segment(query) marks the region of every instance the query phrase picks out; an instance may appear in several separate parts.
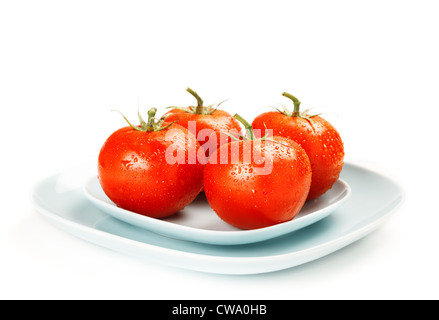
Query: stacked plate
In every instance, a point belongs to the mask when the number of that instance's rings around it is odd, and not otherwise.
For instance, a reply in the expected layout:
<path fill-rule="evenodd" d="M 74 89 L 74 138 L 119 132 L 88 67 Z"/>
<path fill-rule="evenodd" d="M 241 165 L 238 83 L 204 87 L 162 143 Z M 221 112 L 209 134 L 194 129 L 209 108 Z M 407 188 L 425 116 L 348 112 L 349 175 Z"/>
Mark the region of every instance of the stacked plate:
<path fill-rule="evenodd" d="M 89 159 L 52 174 L 41 180 L 32 190 L 31 197 L 37 210 L 60 228 L 81 238 L 102 246 L 127 254 L 144 257 L 151 261 L 204 272 L 228 274 L 250 274 L 270 272 L 293 267 L 325 256 L 367 235 L 385 221 L 403 199 L 403 191 L 397 184 L 387 177 L 365 168 L 349 163 L 345 164 L 341 176 L 332 189 L 322 196 L 305 204 L 299 215 L 291 221 L 270 227 L 254 230 L 239 230 L 224 222 L 213 212 L 203 194 L 181 212 L 164 219 L 155 219 L 139 215 L 117 207 L 104 194 L 96 177 L 96 159 Z"/>

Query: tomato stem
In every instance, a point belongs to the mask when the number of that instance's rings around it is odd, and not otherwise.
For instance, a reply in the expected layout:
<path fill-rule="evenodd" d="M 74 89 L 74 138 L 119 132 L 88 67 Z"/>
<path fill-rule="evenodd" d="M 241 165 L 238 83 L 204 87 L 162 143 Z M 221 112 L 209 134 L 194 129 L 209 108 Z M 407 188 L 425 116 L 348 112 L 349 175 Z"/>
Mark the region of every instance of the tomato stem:
<path fill-rule="evenodd" d="M 243 124 L 246 130 L 247 134 L 247 138 L 250 140 L 254 140 L 255 137 L 254 134 L 252 125 L 249 123 L 242 117 L 238 114 L 235 114 L 233 117 Z"/>
<path fill-rule="evenodd" d="M 294 106 L 293 115 L 297 115 L 300 111 L 300 106 L 301 102 L 294 96 L 284 91 L 282 95 L 292 100 L 294 104 Z"/>
<path fill-rule="evenodd" d="M 146 131 L 151 132 L 151 131 L 155 131 L 155 117 L 157 110 L 156 108 L 151 108 L 148 112 L 148 120 L 146 128 Z"/>
<path fill-rule="evenodd" d="M 312 119 L 312 117 L 318 116 L 320 114 L 316 114 L 312 115 L 308 114 L 309 110 L 309 109 L 300 112 L 300 106 L 301 102 L 294 96 L 286 92 L 283 92 L 282 95 L 292 100 L 294 104 L 294 110 L 292 114 L 284 105 L 284 110 L 283 112 L 278 109 L 278 111 L 289 117 L 294 117 L 306 119 L 310 124 L 313 129 L 314 130 L 315 130 Z"/>
<path fill-rule="evenodd" d="M 269 137 L 269 135 L 267 131 L 265 135 L 265 136 L 262 137 L 257 139 L 254 134 L 253 128 L 251 124 L 250 124 L 242 117 L 238 114 L 235 114 L 233 117 L 243 124 L 246 130 L 247 134 L 247 136 L 238 135 L 238 138 L 245 140 L 269 141 L 283 145 L 288 147 L 292 147 L 291 146 L 281 142 L 275 140 Z M 232 136 L 233 135 L 228 134 L 232 139 L 237 140 L 236 137 Z M 267 127 L 264 128 L 267 130 Z"/>
<path fill-rule="evenodd" d="M 188 91 L 191 95 L 195 97 L 197 101 L 197 106 L 195 110 L 195 113 L 198 114 L 203 114 L 203 101 L 197 93 L 190 88 L 187 88 L 186 91 Z"/>
<path fill-rule="evenodd" d="M 190 88 L 187 88 L 186 91 L 190 93 L 192 96 L 196 98 L 197 102 L 197 106 L 181 107 L 175 106 L 167 107 L 169 108 L 181 110 L 188 113 L 202 115 L 210 115 L 214 113 L 220 105 L 226 101 L 227 100 L 225 100 L 218 104 L 217 103 L 215 108 L 214 109 L 215 104 L 207 105 L 209 106 L 204 107 L 204 103 L 203 101 L 197 93 Z"/>
<path fill-rule="evenodd" d="M 151 108 L 148 112 L 148 120 L 146 123 L 139 112 L 138 110 L 138 115 L 140 123 L 140 125 L 138 126 L 133 125 L 121 112 L 117 110 L 112 110 L 120 113 L 131 128 L 137 131 L 147 132 L 160 131 L 166 129 L 172 125 L 174 123 L 178 121 L 178 119 L 170 123 L 166 124 L 164 124 L 165 121 L 167 117 L 171 115 L 176 115 L 174 114 L 167 114 L 165 115 L 161 118 L 156 121 L 156 120 L 155 116 L 157 112 L 157 108 Z"/>

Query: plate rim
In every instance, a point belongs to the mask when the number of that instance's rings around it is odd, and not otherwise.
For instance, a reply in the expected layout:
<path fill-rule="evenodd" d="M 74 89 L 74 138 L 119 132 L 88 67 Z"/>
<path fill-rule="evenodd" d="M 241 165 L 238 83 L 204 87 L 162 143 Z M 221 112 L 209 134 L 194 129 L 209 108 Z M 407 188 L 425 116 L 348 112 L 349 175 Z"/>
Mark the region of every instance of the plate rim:
<path fill-rule="evenodd" d="M 82 189 L 86 198 L 95 206 L 95 201 L 111 210 L 109 211 L 116 211 L 121 214 L 127 214 L 130 218 L 143 220 L 147 223 L 152 224 L 153 228 L 150 228 L 135 224 L 132 225 L 173 238 L 181 240 L 210 244 L 223 245 L 235 245 L 255 243 L 271 239 L 293 232 L 297 231 L 321 220 L 332 214 L 336 208 L 340 206 L 348 200 L 352 192 L 350 185 L 344 179 L 340 178 L 336 181 L 342 184 L 343 190 L 339 199 L 316 212 L 321 215 L 315 220 L 315 215 L 308 215 L 296 220 L 293 219 L 289 221 L 271 226 L 263 228 L 248 230 L 210 230 L 168 222 L 163 220 L 139 215 L 134 212 L 118 207 L 114 204 L 111 204 L 93 196 L 87 187 L 91 181 L 96 182 L 97 176 L 91 176 L 85 182 Z M 116 216 L 106 211 L 104 213 L 129 224 L 126 220 L 120 219 Z M 206 236 L 211 238 L 202 241 L 200 237 Z M 294 226 L 299 223 L 305 224 L 295 229 Z M 174 234 L 173 232 L 183 232 L 184 236 Z M 169 232 L 158 231 L 158 229 L 169 229 Z M 256 239 L 248 239 L 251 237 L 257 237 L 261 237 Z M 306 220 L 312 220 L 311 222 Z"/>
<path fill-rule="evenodd" d="M 155 253 L 155 257 L 148 256 L 148 260 L 174 267 L 202 272 L 218 274 L 243 275 L 256 274 L 278 271 L 291 268 L 326 256 L 366 236 L 391 217 L 405 202 L 406 194 L 403 187 L 390 176 L 378 170 L 356 163 L 344 162 L 354 169 L 364 170 L 383 177 L 395 186 L 397 190 L 394 200 L 379 210 L 386 212 L 360 228 L 322 243 L 317 244 L 305 249 L 278 254 L 254 257 L 242 256 L 220 256 L 211 254 L 185 251 L 131 239 L 67 219 L 48 209 L 39 201 L 38 188 L 50 178 L 78 165 L 83 165 L 86 161 L 84 160 L 57 170 L 39 179 L 30 190 L 29 195 L 34 208 L 44 217 L 64 231 L 81 239 L 123 254 L 132 255 L 145 258 L 145 251 Z M 271 261 L 269 268 L 263 263 L 253 263 Z M 179 263 L 174 262 L 177 257 Z"/>
<path fill-rule="evenodd" d="M 82 239 L 118 252 L 126 254 L 125 248 L 130 248 L 129 252 L 135 256 L 144 257 L 138 251 L 148 250 L 156 253 L 157 257 L 150 258 L 162 264 L 201 272 L 223 274 L 240 275 L 257 274 L 278 271 L 294 267 L 312 261 L 330 254 L 360 239 L 370 233 L 387 220 L 404 202 L 404 196 L 401 192 L 395 199 L 396 205 L 389 204 L 391 209 L 374 221 L 352 232 L 306 249 L 279 254 L 254 257 L 238 256 L 220 256 L 209 254 L 183 251 L 135 240 L 78 223 L 61 217 L 55 213 L 43 207 L 33 198 L 34 204 L 38 212 L 65 231 Z M 117 244 L 119 248 L 115 248 L 102 238 Z M 179 258 L 180 264 L 169 262 L 174 258 Z M 263 262 L 271 261 L 270 265 L 278 267 L 267 267 Z M 205 267 L 204 262 L 210 262 L 210 267 Z M 203 263 L 197 265 L 193 260 Z M 133 253 L 132 247 L 136 249 Z M 119 244 L 123 244 L 122 249 Z M 292 264 L 291 260 L 296 260 Z"/>

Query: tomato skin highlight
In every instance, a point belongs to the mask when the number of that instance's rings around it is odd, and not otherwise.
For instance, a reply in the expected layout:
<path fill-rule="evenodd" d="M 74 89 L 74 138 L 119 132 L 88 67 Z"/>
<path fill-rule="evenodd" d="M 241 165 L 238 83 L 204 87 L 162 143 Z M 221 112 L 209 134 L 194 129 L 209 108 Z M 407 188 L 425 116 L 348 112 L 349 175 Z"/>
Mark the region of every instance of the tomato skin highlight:
<path fill-rule="evenodd" d="M 178 120 L 178 124 L 191 131 L 197 138 L 201 146 L 206 149 L 206 157 L 208 157 L 219 147 L 223 144 L 229 143 L 232 141 L 230 137 L 223 133 L 235 132 L 237 134 L 242 134 L 242 130 L 239 122 L 235 119 L 226 111 L 217 109 L 210 114 L 203 114 L 191 113 L 189 109 L 186 111 L 179 109 L 172 109 L 166 114 L 171 114 L 166 120 L 166 122 L 172 122 Z M 205 132 L 215 132 L 216 138 L 216 142 L 212 148 L 206 148 L 209 146 L 210 136 L 204 136 L 199 132 L 205 129 L 209 130 Z M 195 123 L 195 128 L 193 125 Z"/>
<path fill-rule="evenodd" d="M 205 167 L 204 178 L 204 189 L 208 202 L 212 208 L 222 220 L 240 229 L 256 229 L 271 226 L 291 220 L 299 213 L 306 200 L 311 183 L 311 166 L 306 152 L 295 142 L 282 137 L 274 137 L 274 139 L 282 144 L 269 141 L 257 141 L 249 140 L 232 142 L 219 148 L 211 157 Z M 260 154 L 265 161 L 264 165 L 253 160 L 247 162 L 244 150 L 251 150 Z M 271 170 L 263 171 L 268 160 L 272 163 Z M 227 155 L 223 157 L 224 149 L 228 149 Z M 217 160 L 216 164 L 212 163 L 212 158 Z"/>
<path fill-rule="evenodd" d="M 188 155 L 190 151 L 196 153 L 200 147 L 194 136 L 184 128 L 177 124 L 173 124 L 165 130 L 148 132 L 137 131 L 130 127 L 121 128 L 110 135 L 101 148 L 98 159 L 98 179 L 105 193 L 117 206 L 149 217 L 160 218 L 171 215 L 181 210 L 195 199 L 202 189 L 203 179 L 203 170 L 204 166 L 197 161 L 193 164 L 188 163 Z M 174 148 L 180 148 L 185 157 L 184 163 L 169 164 L 166 158 L 166 151 L 172 144 Z"/>
<path fill-rule="evenodd" d="M 265 127 L 269 129 L 273 130 L 273 135 L 282 136 L 293 140 L 300 144 L 306 151 L 311 162 L 312 174 L 312 182 L 310 191 L 307 200 L 312 200 L 322 195 L 328 191 L 338 179 L 344 164 L 344 146 L 340 135 L 334 127 L 326 120 L 319 116 L 312 116 L 310 120 L 298 117 L 291 117 L 276 111 L 261 114 L 255 118 L 252 124 L 254 129 L 260 129 L 261 135 L 265 135 Z"/>

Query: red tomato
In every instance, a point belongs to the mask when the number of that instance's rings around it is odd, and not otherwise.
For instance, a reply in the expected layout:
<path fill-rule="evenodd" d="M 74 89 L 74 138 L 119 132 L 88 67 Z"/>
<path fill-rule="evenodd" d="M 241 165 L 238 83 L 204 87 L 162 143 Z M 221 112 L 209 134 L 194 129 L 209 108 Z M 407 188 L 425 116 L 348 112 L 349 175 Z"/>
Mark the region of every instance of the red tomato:
<path fill-rule="evenodd" d="M 311 167 L 307 154 L 295 141 L 282 137 L 273 137 L 272 140 L 254 139 L 250 126 L 238 115 L 234 115 L 243 122 L 247 129 L 247 139 L 232 142 L 221 146 L 211 157 L 205 167 L 204 178 L 204 190 L 209 204 L 219 217 L 226 222 L 238 228 L 245 229 L 257 229 L 285 222 L 294 218 L 300 211 L 306 200 L 311 183 Z"/>
<path fill-rule="evenodd" d="M 295 107 L 293 113 L 287 110 L 281 111 L 266 112 L 256 117 L 252 124 L 254 129 L 260 129 L 261 135 L 265 135 L 265 128 L 273 129 L 273 135 L 287 137 L 299 143 L 306 151 L 311 163 L 312 173 L 312 182 L 310 191 L 308 196 L 308 200 L 314 199 L 320 196 L 329 190 L 338 179 L 344 163 L 344 148 L 342 140 L 338 132 L 328 121 L 317 115 L 308 115 L 308 110 L 300 112 L 300 102 L 297 98 L 285 92 L 283 95 L 293 100 Z"/>
<path fill-rule="evenodd" d="M 231 142 L 231 138 L 223 133 L 226 132 L 234 131 L 238 134 L 242 134 L 240 125 L 238 121 L 225 111 L 216 109 L 212 105 L 205 107 L 203 105 L 203 101 L 196 92 L 189 88 L 186 90 L 193 95 L 197 99 L 198 105 L 185 108 L 174 107 L 166 114 L 172 114 L 167 119 L 167 121 L 178 121 L 178 123 L 193 133 L 197 138 L 201 145 L 206 151 L 205 156 L 209 157 L 220 145 Z M 211 136 L 214 131 L 215 136 Z"/>
<path fill-rule="evenodd" d="M 100 151 L 98 162 L 98 177 L 104 192 L 119 207 L 144 215 L 156 218 L 166 217 L 179 211 L 192 202 L 201 191 L 203 182 L 203 170 L 204 166 L 196 161 L 191 161 L 190 153 L 194 157 L 200 146 L 193 135 L 180 125 L 176 124 L 163 126 L 163 118 L 156 123 L 154 122 L 155 109 L 151 109 L 148 113 L 149 117 L 148 124 L 141 119 L 141 125 L 136 127 L 131 125 L 115 131 L 106 141 Z M 182 157 L 177 158 L 176 153 Z"/>

